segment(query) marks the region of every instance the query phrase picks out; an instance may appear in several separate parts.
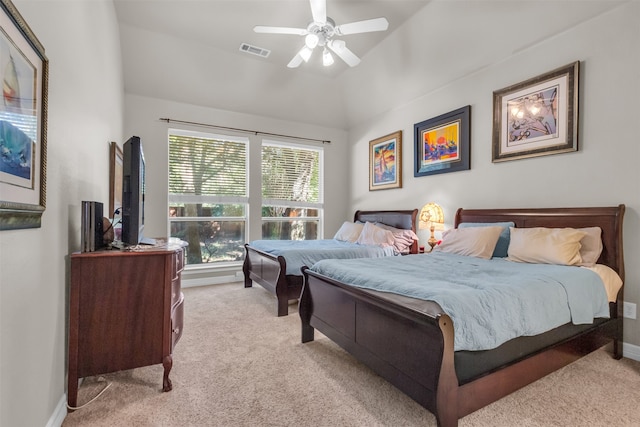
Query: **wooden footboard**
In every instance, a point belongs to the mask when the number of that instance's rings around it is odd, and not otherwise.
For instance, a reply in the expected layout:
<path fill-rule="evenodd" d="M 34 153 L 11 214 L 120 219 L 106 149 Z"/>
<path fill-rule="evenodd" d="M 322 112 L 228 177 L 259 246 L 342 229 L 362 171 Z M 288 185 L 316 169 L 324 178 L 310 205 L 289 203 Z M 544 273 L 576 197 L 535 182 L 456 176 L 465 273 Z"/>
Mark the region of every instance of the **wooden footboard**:
<path fill-rule="evenodd" d="M 314 330 L 317 329 L 370 368 L 435 415 L 439 426 L 457 426 L 459 419 L 565 366 L 610 342 L 621 339 L 622 318 L 616 318 L 585 331 L 579 335 L 558 343 L 541 351 L 505 365 L 463 385 L 459 385 L 454 362 L 454 328 L 450 317 L 438 309 L 426 314 L 379 298 L 364 290 L 346 285 L 305 269 L 304 274 L 305 280 L 299 306 L 303 343 L 314 340 Z"/>
<path fill-rule="evenodd" d="M 458 384 L 454 369 L 453 346 L 453 325 L 451 319 L 440 310 L 427 315 L 381 300 L 357 288 L 349 287 L 305 269 L 305 280 L 299 306 L 299 311 L 302 323 L 302 342 L 313 341 L 316 328 L 373 370 L 436 415 L 440 426 L 457 425 L 457 400 Z"/>
<path fill-rule="evenodd" d="M 286 275 L 286 262 L 283 256 L 276 256 L 253 248 L 246 244 L 245 247 L 246 252 L 243 266 L 244 278 L 244 287 L 251 287 L 254 280 L 268 291 L 276 295 L 277 301 L 277 316 L 288 316 L 288 308 L 289 300 L 294 300 L 299 298 L 302 287 L 303 276 L 298 276 Z"/>

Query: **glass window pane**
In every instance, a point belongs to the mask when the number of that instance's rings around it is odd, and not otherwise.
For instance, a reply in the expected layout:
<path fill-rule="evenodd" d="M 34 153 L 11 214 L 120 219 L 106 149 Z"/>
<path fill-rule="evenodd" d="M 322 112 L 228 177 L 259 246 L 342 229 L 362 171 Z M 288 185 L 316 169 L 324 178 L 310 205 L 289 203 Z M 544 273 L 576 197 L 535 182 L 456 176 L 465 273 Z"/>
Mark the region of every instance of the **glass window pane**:
<path fill-rule="evenodd" d="M 289 240 L 313 240 L 318 239 L 318 232 L 319 220 L 303 220 L 275 221 L 263 220 L 262 225 L 262 239 Z"/>
<path fill-rule="evenodd" d="M 319 215 L 319 210 L 314 208 L 301 208 L 289 207 L 267 206 L 262 206 L 262 218 L 289 217 L 298 217 L 317 218 Z"/>
<path fill-rule="evenodd" d="M 168 213 L 171 237 L 177 237 L 187 242 L 187 265 L 199 264 L 242 261 L 244 257 L 244 244 L 246 240 L 246 218 L 249 206 L 244 202 L 248 196 L 248 177 L 247 173 L 248 151 L 248 139 L 188 131 L 170 130 L 169 141 L 169 206 Z"/>
<path fill-rule="evenodd" d="M 188 243 L 187 254 L 187 263 L 191 265 L 195 264 L 242 261 L 244 257 L 245 221 L 190 221 L 170 220 L 171 237 L 176 237 Z"/>
<path fill-rule="evenodd" d="M 193 218 L 197 217 L 245 217 L 245 204 L 209 204 L 205 203 L 199 204 L 177 203 L 170 203 L 169 212 L 169 218 L 178 217 L 178 218 L 191 217 Z"/>
<path fill-rule="evenodd" d="M 262 220 L 262 239 L 298 240 L 311 240 L 318 239 L 320 227 L 320 212 L 322 208 L 321 179 L 322 157 L 322 149 L 310 148 L 264 140 L 262 147 L 262 191 L 263 205 L 261 210 Z"/>

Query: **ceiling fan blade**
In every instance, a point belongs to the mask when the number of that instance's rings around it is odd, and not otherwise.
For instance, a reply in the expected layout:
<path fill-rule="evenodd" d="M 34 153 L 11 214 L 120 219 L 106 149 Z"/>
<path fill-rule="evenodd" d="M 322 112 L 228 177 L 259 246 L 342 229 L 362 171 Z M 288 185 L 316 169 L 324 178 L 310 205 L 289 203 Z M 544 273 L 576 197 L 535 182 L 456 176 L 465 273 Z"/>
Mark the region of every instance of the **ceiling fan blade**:
<path fill-rule="evenodd" d="M 290 68 L 295 68 L 299 66 L 303 61 L 308 62 L 314 50 L 305 45 L 298 52 L 290 62 L 287 66 Z"/>
<path fill-rule="evenodd" d="M 326 0 L 310 0 L 311 9 L 314 22 L 324 25 L 326 22 L 327 17 L 326 14 Z"/>
<path fill-rule="evenodd" d="M 293 58 L 287 65 L 288 68 L 296 68 L 300 66 L 303 61 L 303 60 L 302 56 L 298 53 Z"/>
<path fill-rule="evenodd" d="M 334 52 L 346 63 L 351 67 L 355 67 L 359 64 L 361 60 L 350 50 L 346 46 L 345 42 L 341 40 L 332 40 L 326 45 Z"/>
<path fill-rule="evenodd" d="M 286 27 L 261 26 L 255 26 L 253 31 L 257 33 L 278 34 L 285 34 L 298 35 L 303 36 L 307 34 L 307 29 Z"/>
<path fill-rule="evenodd" d="M 376 18 L 372 19 L 349 23 L 336 26 L 335 29 L 336 33 L 340 35 L 346 35 L 360 33 L 380 31 L 384 31 L 388 29 L 388 21 L 384 18 Z"/>

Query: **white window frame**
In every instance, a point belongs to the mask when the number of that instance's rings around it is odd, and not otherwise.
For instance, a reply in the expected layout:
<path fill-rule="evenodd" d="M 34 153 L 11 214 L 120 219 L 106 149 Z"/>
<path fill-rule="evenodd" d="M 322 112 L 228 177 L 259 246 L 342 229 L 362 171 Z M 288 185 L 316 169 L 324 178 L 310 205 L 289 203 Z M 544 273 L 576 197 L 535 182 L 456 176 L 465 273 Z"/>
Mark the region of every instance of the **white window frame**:
<path fill-rule="evenodd" d="M 260 147 L 260 154 L 264 146 L 271 146 L 291 148 L 296 148 L 304 150 L 318 151 L 318 179 L 318 203 L 289 201 L 277 199 L 265 199 L 261 197 L 260 214 L 263 206 L 271 206 L 295 208 L 312 208 L 318 210 L 318 217 L 296 217 L 296 220 L 318 220 L 318 239 L 324 238 L 324 147 L 320 147 L 297 143 L 270 139 L 262 139 Z M 273 222 L 278 221 L 284 222 L 291 221 L 291 218 L 285 217 L 261 217 L 261 224 L 265 221 Z M 260 166 L 262 171 L 262 159 L 261 157 Z"/>
<path fill-rule="evenodd" d="M 170 207 L 172 202 L 185 203 L 236 204 L 243 204 L 245 216 L 224 217 L 170 217 L 167 208 L 167 235 L 171 235 L 171 222 L 199 222 L 209 218 L 213 218 L 217 221 L 225 222 L 244 222 L 245 236 L 245 244 L 249 237 L 249 230 L 250 208 L 249 199 L 250 185 L 250 139 L 246 137 L 214 133 L 193 131 L 174 128 L 169 128 L 167 135 L 167 151 L 168 149 L 170 135 L 195 138 L 214 139 L 242 143 L 246 144 L 245 174 L 246 184 L 246 195 L 242 197 L 236 196 L 217 196 L 207 195 L 201 196 L 176 194 L 168 193 L 168 203 Z M 185 265 L 185 269 L 190 270 L 221 270 L 242 265 L 242 261 L 235 261 L 231 262 L 220 262 Z"/>

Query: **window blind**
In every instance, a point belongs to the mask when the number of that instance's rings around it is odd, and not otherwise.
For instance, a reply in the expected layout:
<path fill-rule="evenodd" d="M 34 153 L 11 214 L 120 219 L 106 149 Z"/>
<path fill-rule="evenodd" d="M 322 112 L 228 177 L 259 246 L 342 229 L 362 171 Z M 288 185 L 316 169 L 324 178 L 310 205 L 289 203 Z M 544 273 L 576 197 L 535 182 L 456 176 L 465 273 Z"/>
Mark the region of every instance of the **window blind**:
<path fill-rule="evenodd" d="M 236 201 L 247 199 L 247 141 L 187 135 L 169 134 L 169 186 L 170 200 L 172 195 L 222 196 Z M 211 202 L 217 199 L 208 198 Z"/>
<path fill-rule="evenodd" d="M 320 182 L 320 172 L 321 150 L 267 142 L 263 142 L 262 151 L 262 189 L 263 205 L 283 205 L 303 207 L 308 206 L 317 206 L 322 203 L 322 198 Z"/>

